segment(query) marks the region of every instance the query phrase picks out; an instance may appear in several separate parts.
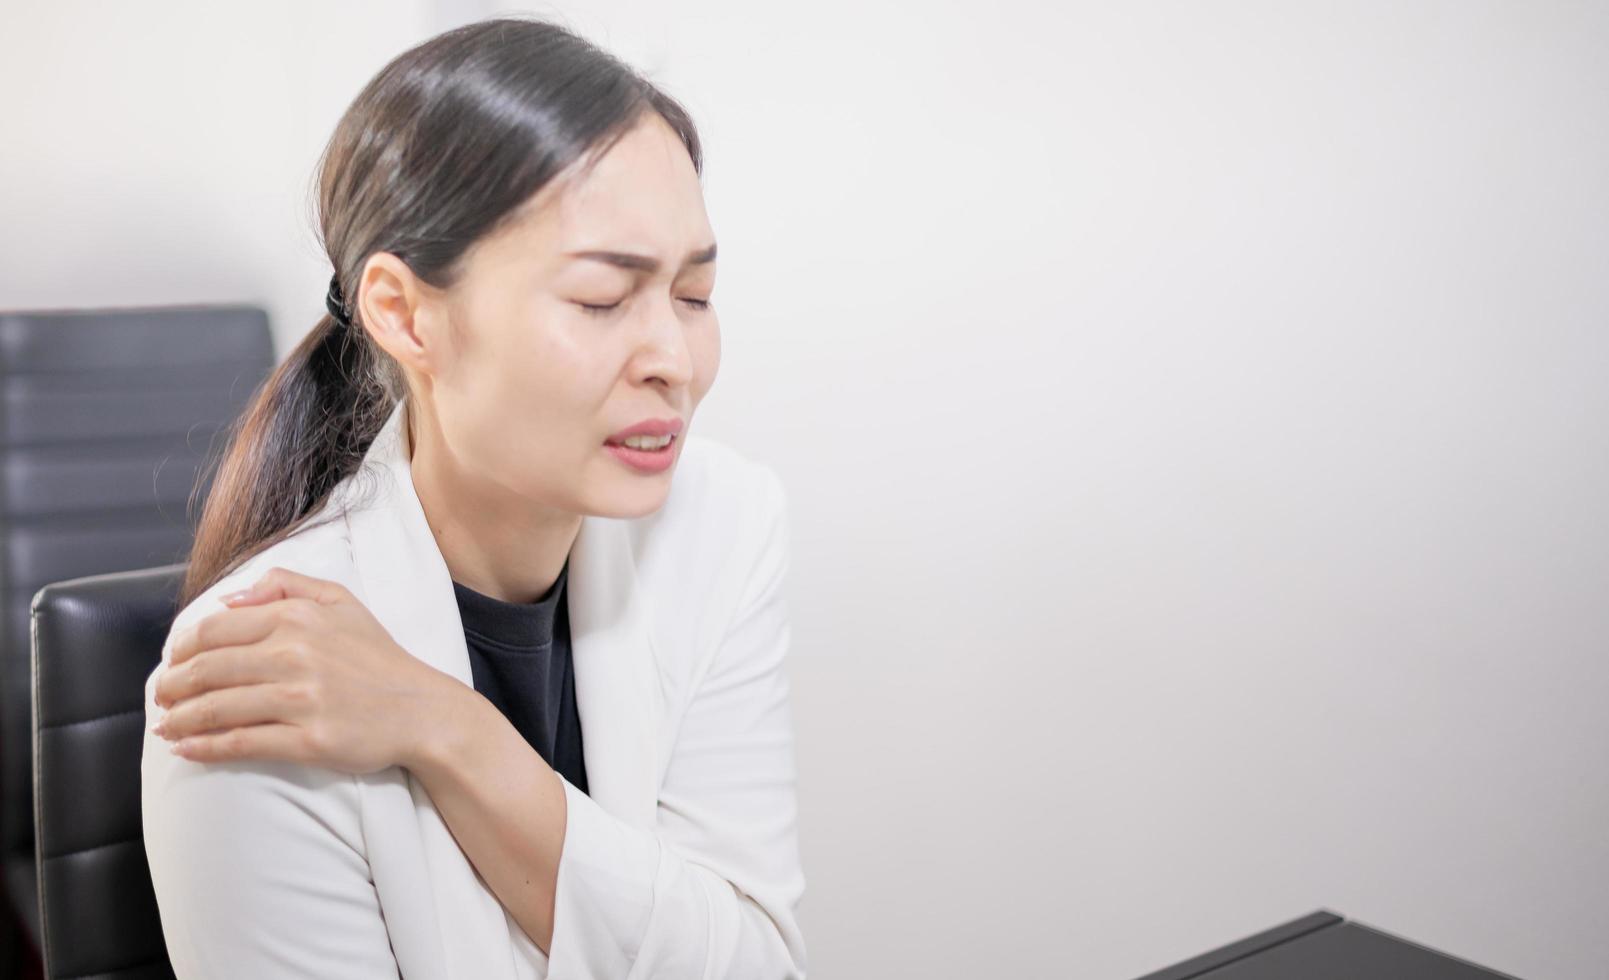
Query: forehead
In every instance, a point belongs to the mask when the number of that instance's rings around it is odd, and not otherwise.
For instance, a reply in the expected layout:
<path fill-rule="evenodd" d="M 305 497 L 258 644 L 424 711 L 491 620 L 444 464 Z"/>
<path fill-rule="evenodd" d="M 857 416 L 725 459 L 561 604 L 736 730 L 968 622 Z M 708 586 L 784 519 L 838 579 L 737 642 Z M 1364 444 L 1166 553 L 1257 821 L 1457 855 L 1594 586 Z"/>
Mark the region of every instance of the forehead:
<path fill-rule="evenodd" d="M 682 142 L 660 117 L 652 115 L 628 132 L 586 170 L 582 160 L 541 190 L 526 206 L 512 230 L 510 245 L 528 254 L 535 250 L 556 268 L 574 262 L 563 253 L 589 249 L 609 249 L 650 253 L 676 264 L 688 250 L 713 240 L 698 175 Z"/>

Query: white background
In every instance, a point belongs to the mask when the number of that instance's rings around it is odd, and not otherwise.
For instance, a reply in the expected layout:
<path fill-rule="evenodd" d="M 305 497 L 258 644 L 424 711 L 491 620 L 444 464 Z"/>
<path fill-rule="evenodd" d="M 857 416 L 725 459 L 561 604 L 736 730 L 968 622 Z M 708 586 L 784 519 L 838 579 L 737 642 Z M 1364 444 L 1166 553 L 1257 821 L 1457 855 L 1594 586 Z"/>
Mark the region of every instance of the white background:
<path fill-rule="evenodd" d="M 697 2 L 538 6 L 634 63 L 690 106 L 707 142 L 706 197 L 721 249 L 722 376 L 694 424 L 779 468 L 789 486 L 795 537 L 792 656 L 812 977 L 1133 977 L 1322 907 L 1531 980 L 1596 980 L 1609 957 L 1609 148 L 1609 6 L 1559 2 L 1182 3 Z M 501 8 L 479 2 L 75 3 L 7 3 L 0 23 L 0 309 L 249 300 L 268 307 L 282 352 L 317 320 L 329 271 L 311 231 L 307 192 L 315 159 L 344 107 L 380 65 L 429 34 Z"/>

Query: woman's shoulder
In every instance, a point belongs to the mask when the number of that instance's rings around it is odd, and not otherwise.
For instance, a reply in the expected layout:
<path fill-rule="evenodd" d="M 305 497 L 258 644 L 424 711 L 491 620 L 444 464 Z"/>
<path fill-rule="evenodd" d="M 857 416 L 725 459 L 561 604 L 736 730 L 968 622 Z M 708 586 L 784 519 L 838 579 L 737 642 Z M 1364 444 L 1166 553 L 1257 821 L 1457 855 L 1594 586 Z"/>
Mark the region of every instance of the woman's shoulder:
<path fill-rule="evenodd" d="M 713 436 L 696 434 L 689 437 L 684 447 L 667 505 L 676 504 L 684 508 L 695 502 L 700 510 L 744 511 L 776 505 L 783 490 L 780 476 L 774 467 L 748 451 Z"/>
<path fill-rule="evenodd" d="M 659 510 L 629 522 L 639 583 L 653 596 L 660 633 L 668 649 L 671 637 L 706 638 L 724 631 L 759 574 L 784 557 L 788 545 L 787 500 L 780 477 L 773 466 L 728 443 L 708 436 L 690 436 L 684 445 L 667 499 Z M 695 656 L 708 645 L 696 641 L 690 655 Z"/>
<path fill-rule="evenodd" d="M 170 661 L 173 639 L 181 629 L 227 608 L 221 596 L 252 584 L 272 567 L 281 566 L 319 577 L 350 581 L 352 562 L 343 518 L 304 527 L 247 559 L 187 603 L 174 619 L 162 646 L 161 661 L 147 677 L 144 689 L 145 730 L 141 760 L 142 837 L 165 925 L 176 921 L 186 957 L 200 957 L 234 942 L 253 942 L 236 927 L 264 915 L 289 914 L 268 906 L 299 881 L 318 880 L 327 896 L 341 895 L 355 919 L 347 924 L 363 929 L 354 905 L 368 892 L 359 788 L 350 774 L 281 760 L 261 759 L 197 762 L 172 754 L 169 743 L 151 730 L 162 713 L 154 698 L 156 682 Z M 202 935 L 212 929 L 234 930 L 227 936 Z M 218 918 L 219 903 L 229 914 Z"/>
<path fill-rule="evenodd" d="M 721 438 L 700 432 L 688 434 L 681 452 L 676 479 L 681 479 L 684 474 L 691 472 L 696 475 L 725 475 L 769 469 L 769 466 L 747 451 Z"/>
<path fill-rule="evenodd" d="M 697 434 L 689 436 L 683 447 L 666 501 L 659 510 L 636 521 L 634 529 L 638 535 L 696 541 L 702 550 L 740 547 L 758 535 L 763 535 L 786 515 L 786 494 L 777 469 L 747 451 L 714 437 Z"/>
<path fill-rule="evenodd" d="M 226 608 L 221 596 L 250 587 L 272 568 L 281 567 L 310 576 L 337 581 L 357 593 L 357 578 L 346 521 L 341 514 L 312 521 L 249 557 L 198 594 L 177 613 L 170 627 L 170 636 L 197 621 Z"/>

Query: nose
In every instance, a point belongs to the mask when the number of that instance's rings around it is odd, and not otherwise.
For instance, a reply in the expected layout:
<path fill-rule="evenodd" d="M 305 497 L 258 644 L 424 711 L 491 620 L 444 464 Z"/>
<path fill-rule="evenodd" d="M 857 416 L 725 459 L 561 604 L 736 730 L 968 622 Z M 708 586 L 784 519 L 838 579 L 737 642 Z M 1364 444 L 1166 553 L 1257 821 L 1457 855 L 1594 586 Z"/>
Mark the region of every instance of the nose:
<path fill-rule="evenodd" d="M 644 318 L 646 322 L 634 360 L 633 374 L 637 380 L 648 381 L 658 379 L 671 387 L 685 386 L 690 383 L 692 375 L 692 359 L 682 320 L 675 307 L 675 297 L 664 296 L 652 306 L 650 314 Z"/>

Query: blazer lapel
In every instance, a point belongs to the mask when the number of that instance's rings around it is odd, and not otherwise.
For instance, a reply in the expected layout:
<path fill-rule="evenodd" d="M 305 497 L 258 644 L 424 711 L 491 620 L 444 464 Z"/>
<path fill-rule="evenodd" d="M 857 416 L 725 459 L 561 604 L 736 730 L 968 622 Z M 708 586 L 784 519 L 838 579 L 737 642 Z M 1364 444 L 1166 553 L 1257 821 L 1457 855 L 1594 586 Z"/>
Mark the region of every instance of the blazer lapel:
<path fill-rule="evenodd" d="M 567 596 L 578 712 L 581 720 L 589 796 L 608 811 L 639 828 L 651 831 L 655 822 L 658 793 L 658 745 L 656 736 L 663 708 L 663 692 L 643 595 L 637 585 L 635 563 L 628 528 L 621 520 L 584 516 L 572 553 Z"/>
<path fill-rule="evenodd" d="M 615 816 L 638 828 L 653 828 L 658 796 L 657 730 L 664 702 L 644 599 L 638 588 L 629 527 L 621 520 L 586 515 L 572 549 L 566 599 L 571 633 L 572 659 L 590 797 Z M 405 404 L 399 402 L 371 446 L 358 473 L 342 485 L 353 556 L 369 610 L 399 645 L 430 665 L 473 687 L 473 679 L 451 578 L 414 488 L 407 440 Z M 496 962 L 494 950 L 473 948 L 503 926 L 503 912 L 448 831 L 412 774 L 406 779 L 414 813 L 402 814 L 418 831 L 438 911 L 456 925 L 443 925 L 440 931 L 452 976 L 471 976 Z M 456 926 L 472 907 L 480 907 L 478 929 Z M 387 858 L 371 854 L 371 864 Z"/>

